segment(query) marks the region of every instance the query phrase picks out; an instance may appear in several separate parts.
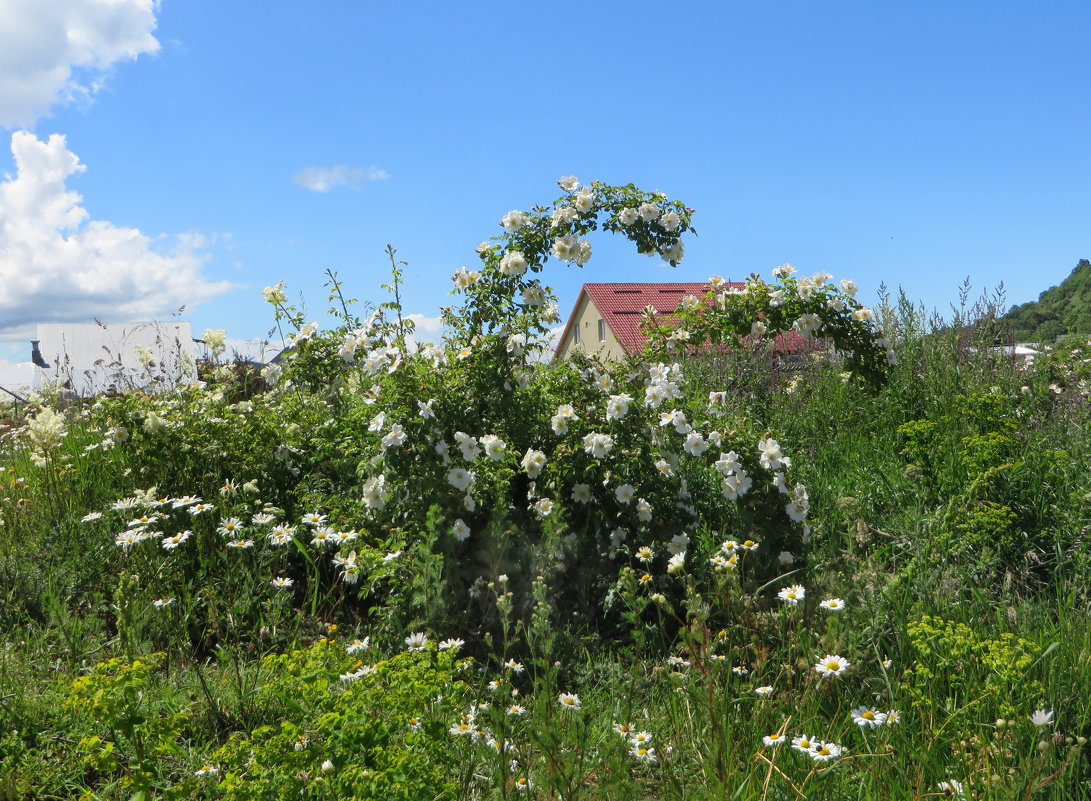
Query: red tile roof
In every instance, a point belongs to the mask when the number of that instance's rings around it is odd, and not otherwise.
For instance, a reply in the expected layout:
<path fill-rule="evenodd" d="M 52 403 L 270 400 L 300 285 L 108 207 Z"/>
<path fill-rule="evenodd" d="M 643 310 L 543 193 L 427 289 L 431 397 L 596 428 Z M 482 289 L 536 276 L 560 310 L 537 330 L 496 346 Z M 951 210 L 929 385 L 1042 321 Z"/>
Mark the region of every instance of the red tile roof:
<path fill-rule="evenodd" d="M 710 288 L 707 282 L 670 282 L 666 283 L 584 283 L 554 354 L 559 356 L 583 294 L 587 294 L 627 354 L 642 351 L 645 338 L 640 328 L 643 310 L 649 304 L 662 314 L 668 314 L 676 309 L 684 296 L 691 295 L 702 299 Z M 774 339 L 774 349 L 784 352 L 796 352 L 816 349 L 817 340 L 805 340 L 793 331 L 778 334 Z M 741 282 L 725 282 L 724 289 L 742 290 L 747 286 Z"/>
<path fill-rule="evenodd" d="M 586 283 L 583 287 L 617 339 L 627 353 L 636 353 L 643 349 L 644 336 L 640 329 L 643 309 L 649 305 L 654 306 L 658 312 L 666 314 L 675 310 L 685 295 L 693 295 L 702 299 L 710 287 L 704 282 L 692 283 Z M 724 288 L 743 289 L 746 284 L 730 283 Z"/>

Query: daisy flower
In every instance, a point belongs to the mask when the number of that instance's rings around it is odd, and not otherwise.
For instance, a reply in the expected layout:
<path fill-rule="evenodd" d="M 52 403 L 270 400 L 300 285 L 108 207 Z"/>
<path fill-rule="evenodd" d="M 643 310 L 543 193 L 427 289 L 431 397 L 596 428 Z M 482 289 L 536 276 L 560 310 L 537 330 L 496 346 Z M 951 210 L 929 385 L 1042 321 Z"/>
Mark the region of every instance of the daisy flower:
<path fill-rule="evenodd" d="M 227 547 L 239 549 L 248 549 L 253 547 L 255 543 L 251 540 L 237 539 L 238 540 L 231 541 L 227 543 Z"/>
<path fill-rule="evenodd" d="M 168 599 L 161 598 L 153 601 L 153 606 L 156 608 L 163 608 L 170 605 L 174 603 L 176 599 L 172 597 Z"/>
<path fill-rule="evenodd" d="M 653 738 L 650 732 L 645 731 L 641 731 L 630 734 L 629 738 L 631 743 L 635 745 L 649 745 Z"/>
<path fill-rule="evenodd" d="M 465 641 L 459 638 L 450 638 L 439 643 L 438 649 L 442 651 L 447 650 L 454 650 L 456 651 L 460 649 L 465 645 Z"/>
<path fill-rule="evenodd" d="M 474 730 L 472 723 L 464 722 L 453 724 L 449 731 L 450 734 L 456 736 L 464 736 L 472 735 Z"/>
<path fill-rule="evenodd" d="M 203 777 L 212 776 L 218 773 L 218 768 L 214 766 L 206 764 L 194 774 L 197 777 Z"/>
<path fill-rule="evenodd" d="M 283 577 L 275 577 L 270 583 L 274 588 L 283 589 L 291 588 L 294 584 L 294 579 Z"/>
<path fill-rule="evenodd" d="M 767 735 L 762 738 L 763 745 L 767 747 L 775 747 L 780 745 L 786 741 L 786 736 L 782 734 L 776 734 L 772 735 Z"/>
<path fill-rule="evenodd" d="M 829 611 L 842 611 L 845 607 L 845 602 L 839 598 L 832 598 L 823 600 L 819 604 L 820 607 Z"/>
<path fill-rule="evenodd" d="M 654 764 L 657 760 L 654 748 L 640 745 L 634 743 L 629 753 L 639 762 L 647 764 Z"/>
<path fill-rule="evenodd" d="M 405 641 L 408 651 L 415 652 L 424 651 L 428 640 L 426 634 L 422 632 L 417 632 L 406 637 Z"/>
<path fill-rule="evenodd" d="M 319 526 L 327 521 L 327 515 L 311 512 L 313 513 L 307 513 L 302 516 L 302 523 L 306 525 Z"/>
<path fill-rule="evenodd" d="M 507 715 L 512 716 L 521 716 L 525 713 L 525 709 L 522 705 L 514 704 L 507 709 Z"/>
<path fill-rule="evenodd" d="M 827 676 L 837 677 L 841 675 L 850 667 L 850 663 L 844 658 L 838 655 L 826 655 L 816 663 L 815 668 L 818 673 L 822 676 Z"/>
<path fill-rule="evenodd" d="M 882 725 L 886 722 L 887 716 L 883 713 L 869 707 L 861 706 L 851 710 L 852 721 L 861 728 L 875 728 Z"/>
<path fill-rule="evenodd" d="M 315 527 L 311 544 L 317 547 L 322 547 L 337 544 L 336 533 L 332 528 L 324 526 Z"/>
<path fill-rule="evenodd" d="M 615 722 L 612 729 L 623 738 L 627 740 L 629 739 L 633 731 L 633 726 L 629 723 L 617 723 Z"/>
<path fill-rule="evenodd" d="M 825 762 L 832 761 L 838 758 L 842 755 L 842 748 L 834 743 L 814 741 L 810 753 L 815 762 Z"/>
<path fill-rule="evenodd" d="M 212 504 L 201 502 L 193 505 L 189 506 L 187 510 L 190 515 L 197 516 L 214 508 Z"/>
<path fill-rule="evenodd" d="M 755 693 L 760 696 L 767 696 L 772 694 L 774 688 L 771 686 L 761 686 L 755 689 Z"/>
<path fill-rule="evenodd" d="M 352 655 L 364 650 L 367 650 L 370 646 L 370 637 L 366 637 L 362 639 L 356 639 L 345 647 L 346 654 Z"/>
<path fill-rule="evenodd" d="M 803 586 L 799 585 L 793 585 L 781 589 L 778 593 L 778 598 L 787 604 L 795 607 L 799 602 L 805 598 L 805 590 Z"/>
<path fill-rule="evenodd" d="M 578 695 L 570 693 L 559 693 L 558 700 L 562 707 L 569 710 L 577 711 L 581 709 L 581 703 Z"/>
<path fill-rule="evenodd" d="M 791 748 L 802 753 L 810 754 L 815 742 L 809 735 L 803 735 L 792 739 Z"/>
<path fill-rule="evenodd" d="M 133 531 L 126 531 L 115 536 L 115 544 L 121 547 L 126 553 L 134 545 L 139 543 L 142 539 L 139 532 Z"/>
<path fill-rule="evenodd" d="M 937 784 L 937 789 L 944 795 L 950 797 L 960 797 L 964 796 L 964 789 L 962 783 L 952 779 L 942 781 Z"/>
<path fill-rule="evenodd" d="M 277 525 L 267 534 L 267 538 L 272 545 L 284 545 L 292 542 L 295 529 L 294 526 Z"/>
<path fill-rule="evenodd" d="M 237 535 L 242 529 L 242 522 L 237 518 L 228 518 L 222 519 L 220 525 L 217 529 L 217 533 L 226 536 Z"/>
<path fill-rule="evenodd" d="M 162 547 L 167 550 L 172 550 L 187 541 L 192 535 L 192 530 L 186 530 L 170 536 L 166 536 L 162 541 Z"/>

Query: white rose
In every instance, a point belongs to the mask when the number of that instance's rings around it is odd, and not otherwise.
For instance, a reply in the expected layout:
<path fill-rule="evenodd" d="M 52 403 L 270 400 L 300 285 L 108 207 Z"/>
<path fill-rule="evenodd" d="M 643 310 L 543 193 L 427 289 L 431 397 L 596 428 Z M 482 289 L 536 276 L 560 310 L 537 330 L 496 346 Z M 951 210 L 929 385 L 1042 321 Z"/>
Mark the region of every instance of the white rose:
<path fill-rule="evenodd" d="M 503 217 L 500 223 L 509 233 L 516 233 L 526 224 L 526 216 L 523 212 L 516 210 L 512 210 Z"/>
<path fill-rule="evenodd" d="M 574 204 L 576 208 L 582 215 L 590 212 L 594 209 L 594 196 L 593 191 L 586 187 L 574 196 Z"/>
<path fill-rule="evenodd" d="M 515 277 L 523 275 L 527 270 L 527 261 L 523 252 L 519 251 L 512 251 L 505 254 L 500 263 L 500 271 L 505 275 Z"/>

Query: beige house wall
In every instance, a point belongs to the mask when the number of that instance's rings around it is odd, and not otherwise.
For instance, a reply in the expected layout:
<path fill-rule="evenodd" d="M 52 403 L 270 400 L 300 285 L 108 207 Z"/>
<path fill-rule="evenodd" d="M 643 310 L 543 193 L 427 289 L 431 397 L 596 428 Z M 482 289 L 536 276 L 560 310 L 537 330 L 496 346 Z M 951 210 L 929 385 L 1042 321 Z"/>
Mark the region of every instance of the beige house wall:
<path fill-rule="evenodd" d="M 578 303 L 573 315 L 572 321 L 566 332 L 565 339 L 559 351 L 559 357 L 563 359 L 568 358 L 574 350 L 580 350 L 603 359 L 622 360 L 625 355 L 624 349 L 611 330 L 608 324 L 605 325 L 605 340 L 599 340 L 599 322 L 603 318 L 587 293 L 581 291 Z M 577 329 L 580 333 L 580 342 L 576 344 L 575 337 Z"/>

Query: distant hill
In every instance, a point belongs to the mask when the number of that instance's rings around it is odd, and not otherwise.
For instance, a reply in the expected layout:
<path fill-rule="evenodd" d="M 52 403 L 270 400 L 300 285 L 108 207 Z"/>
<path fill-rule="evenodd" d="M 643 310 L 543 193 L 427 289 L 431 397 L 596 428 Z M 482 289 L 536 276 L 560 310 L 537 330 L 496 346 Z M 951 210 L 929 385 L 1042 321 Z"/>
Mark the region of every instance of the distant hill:
<path fill-rule="evenodd" d="M 1072 272 L 1059 286 L 1054 286 L 1042 293 L 1037 301 L 1014 306 L 1001 318 L 1000 322 L 1010 327 L 1017 342 L 1051 343 L 1059 336 L 1070 333 L 1091 334 L 1091 261 L 1081 259 Z"/>

